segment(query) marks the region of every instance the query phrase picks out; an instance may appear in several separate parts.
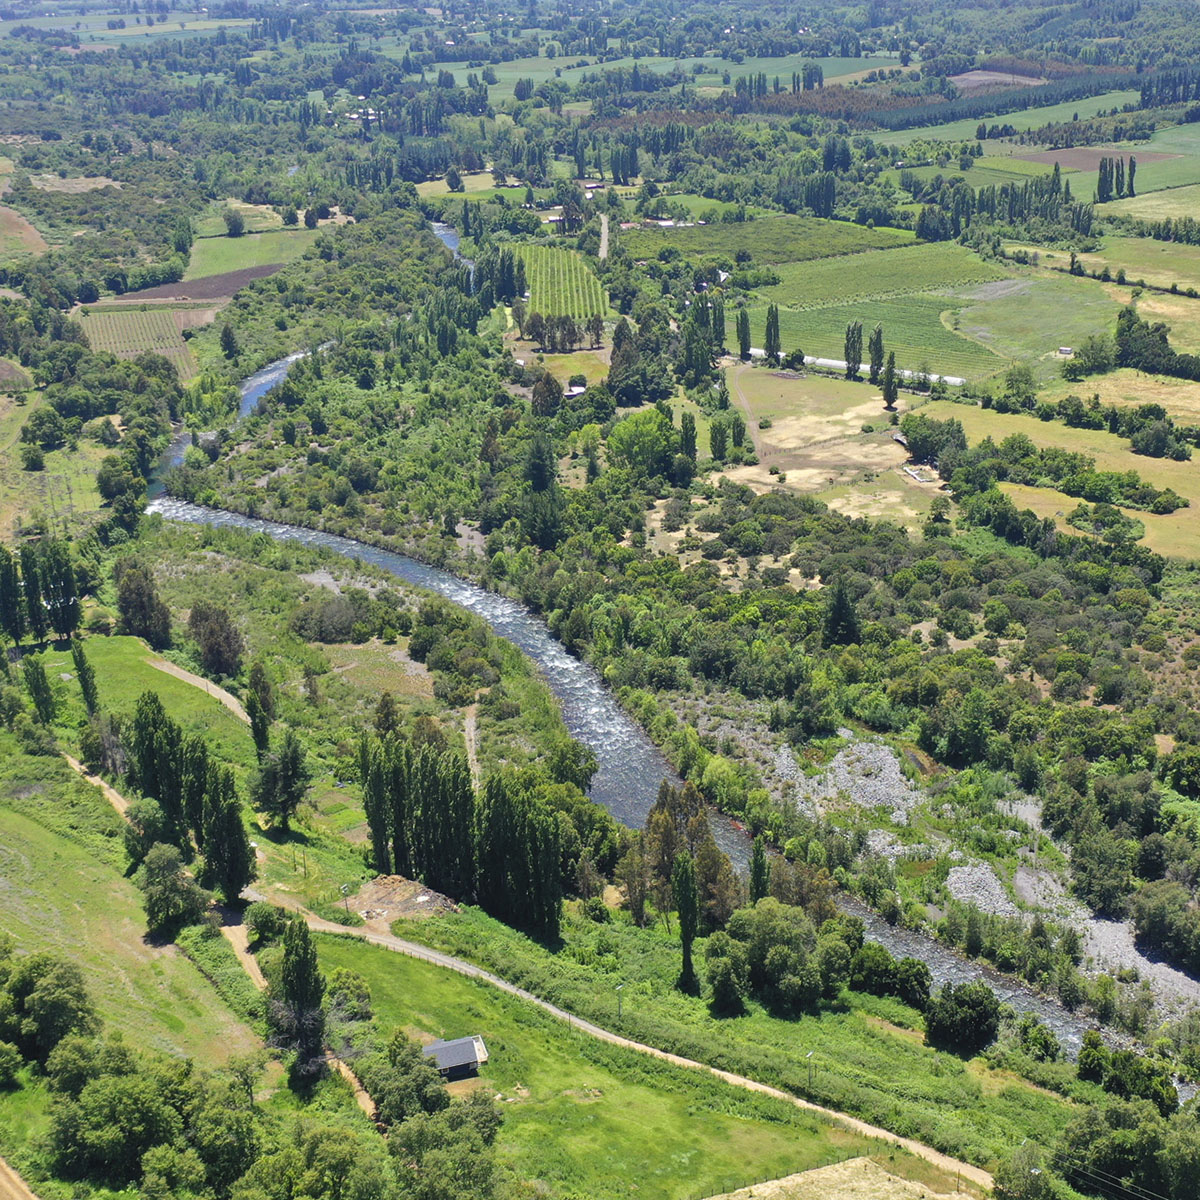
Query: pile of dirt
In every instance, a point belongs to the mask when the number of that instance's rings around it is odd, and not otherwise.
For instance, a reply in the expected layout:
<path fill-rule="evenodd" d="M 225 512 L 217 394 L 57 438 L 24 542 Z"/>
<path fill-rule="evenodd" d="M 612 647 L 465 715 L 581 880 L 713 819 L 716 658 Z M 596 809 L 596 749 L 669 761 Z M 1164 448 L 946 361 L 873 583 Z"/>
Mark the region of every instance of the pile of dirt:
<path fill-rule="evenodd" d="M 366 922 L 386 924 L 401 918 L 416 918 L 458 911 L 458 906 L 453 900 L 417 882 L 396 875 L 380 876 L 365 883 L 350 903 Z"/>
<path fill-rule="evenodd" d="M 710 1200 L 925 1200 L 932 1196 L 957 1196 L 965 1199 L 968 1194 L 948 1188 L 945 1192 L 895 1176 L 870 1158 L 861 1157 L 780 1179 L 763 1182 Z"/>

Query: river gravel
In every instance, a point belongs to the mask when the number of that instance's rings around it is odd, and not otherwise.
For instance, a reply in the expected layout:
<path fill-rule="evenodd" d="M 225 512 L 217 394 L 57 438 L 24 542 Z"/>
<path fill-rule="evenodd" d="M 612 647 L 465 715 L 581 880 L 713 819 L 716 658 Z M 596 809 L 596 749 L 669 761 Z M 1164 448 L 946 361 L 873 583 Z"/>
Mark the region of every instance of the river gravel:
<path fill-rule="evenodd" d="M 974 904 L 980 911 L 1000 916 L 1009 917 L 1017 916 L 1019 912 L 990 865 L 978 861 L 967 864 L 956 866 L 949 871 L 946 882 L 947 891 L 959 902 Z"/>
<path fill-rule="evenodd" d="M 858 739 L 847 729 L 838 732 L 851 743 L 840 750 L 819 776 L 797 776 L 797 800 L 802 810 L 820 812 L 843 794 L 858 808 L 887 808 L 891 821 L 898 825 L 908 825 L 910 811 L 920 802 L 921 794 L 903 773 L 899 760 L 890 747 Z"/>

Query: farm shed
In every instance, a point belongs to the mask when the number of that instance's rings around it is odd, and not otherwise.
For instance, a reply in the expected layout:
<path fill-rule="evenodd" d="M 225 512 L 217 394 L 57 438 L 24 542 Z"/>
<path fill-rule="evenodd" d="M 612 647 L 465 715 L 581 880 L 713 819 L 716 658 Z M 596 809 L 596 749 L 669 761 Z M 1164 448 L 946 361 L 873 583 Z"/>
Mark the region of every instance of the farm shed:
<path fill-rule="evenodd" d="M 478 1034 L 448 1041 L 440 1040 L 424 1047 L 422 1052 L 425 1057 L 432 1059 L 440 1074 L 446 1079 L 457 1079 L 475 1073 L 482 1064 L 488 1062 L 488 1052 L 482 1039 Z"/>

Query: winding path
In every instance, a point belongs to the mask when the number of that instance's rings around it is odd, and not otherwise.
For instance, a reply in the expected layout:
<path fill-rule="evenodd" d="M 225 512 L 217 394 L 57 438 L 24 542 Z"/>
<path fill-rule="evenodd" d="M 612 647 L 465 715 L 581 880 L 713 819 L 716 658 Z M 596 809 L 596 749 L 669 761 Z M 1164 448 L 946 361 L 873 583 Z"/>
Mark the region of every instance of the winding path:
<path fill-rule="evenodd" d="M 964 1178 L 989 1190 L 993 1187 L 992 1175 L 982 1169 L 955 1159 L 919 1142 L 899 1136 L 850 1116 L 807 1101 L 775 1087 L 629 1039 L 579 1017 L 468 961 L 378 931 L 351 929 L 300 910 L 311 931 L 356 937 L 371 944 L 418 959 L 481 981 L 537 1007 L 585 1034 L 605 1042 L 651 1056 L 681 1068 L 706 1072 L 733 1086 L 763 1094 L 817 1114 L 854 1132 L 893 1144 L 947 1172 L 959 1174 Z"/>
<path fill-rule="evenodd" d="M 947 1172 L 952 1172 L 990 1191 L 993 1185 L 992 1175 L 982 1169 L 953 1158 L 913 1139 L 905 1138 L 841 1112 L 821 1106 L 764 1083 L 624 1037 L 580 1017 L 472 963 L 377 930 L 352 928 L 321 918 L 295 903 L 289 905 L 300 914 L 312 931 L 344 937 L 351 937 L 440 967 L 480 981 L 536 1007 L 597 1040 L 645 1054 L 685 1069 L 707 1072 L 730 1085 L 765 1095 L 817 1114 L 856 1133 L 893 1144 Z M 257 963 L 249 952 L 246 937 L 241 927 L 222 924 L 222 931 L 255 984 L 261 988 L 266 982 Z M 353 1086 L 357 1103 L 372 1118 L 375 1107 L 350 1068 L 331 1055 L 328 1060 Z M 68 757 L 69 764 L 85 778 L 99 786 L 106 798 L 123 817 L 128 801 L 100 779 L 88 775 L 80 764 Z M 260 894 L 247 888 L 246 899 L 265 899 Z M 17 1195 L 16 1200 L 37 1200 L 31 1195 Z M 8 1200 L 1 1191 L 0 1200 Z"/>

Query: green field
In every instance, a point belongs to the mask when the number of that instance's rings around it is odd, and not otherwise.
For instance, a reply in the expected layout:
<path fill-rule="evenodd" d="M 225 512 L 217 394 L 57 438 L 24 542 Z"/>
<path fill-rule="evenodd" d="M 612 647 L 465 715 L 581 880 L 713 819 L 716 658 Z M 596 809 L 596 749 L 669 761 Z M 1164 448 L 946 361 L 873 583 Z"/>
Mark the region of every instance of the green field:
<path fill-rule="evenodd" d="M 1118 214 L 1149 221 L 1171 218 L 1176 219 L 1195 216 L 1200 209 L 1200 184 L 1176 187 L 1156 192 L 1142 192 L 1142 170 L 1140 166 L 1136 177 L 1139 193 L 1136 197 L 1113 201 L 1099 207 L 1099 212 Z"/>
<path fill-rule="evenodd" d="M 233 196 L 226 200 L 218 200 L 211 202 L 201 215 L 192 222 L 195 234 L 198 239 L 225 236 L 227 231 L 224 215 L 227 208 L 240 212 L 245 220 L 245 234 L 284 231 L 282 217 L 271 206 L 246 203 Z"/>
<path fill-rule="evenodd" d="M 962 246 L 949 242 L 906 246 L 891 250 L 879 250 L 803 263 L 782 263 L 777 269 L 782 281 L 779 285 L 758 290 L 760 296 L 783 307 L 802 309 L 859 300 L 887 299 L 896 296 L 1005 279 L 1008 273 L 1001 264 L 986 261 Z"/>
<path fill-rule="evenodd" d="M 250 234 L 237 238 L 222 236 L 198 238 L 193 245 L 188 266 L 184 276 L 186 280 L 254 267 L 289 262 L 303 255 L 316 242 L 317 230 L 299 229 Z"/>
<path fill-rule="evenodd" d="M 731 260 L 739 249 L 748 251 L 756 264 L 773 264 L 803 261 L 913 244 L 915 236 L 911 231 L 884 228 L 872 229 L 854 224 L 811 217 L 775 216 L 748 222 L 671 228 L 651 227 L 622 231 L 619 236 L 634 259 L 653 259 L 664 247 L 674 247 L 687 257 L 718 255 Z"/>
<path fill-rule="evenodd" d="M 855 320 L 861 321 L 868 332 L 877 323 L 883 324 L 886 347 L 896 352 L 898 368 L 908 370 L 928 369 L 931 373 L 969 378 L 986 377 L 1005 367 L 1006 363 L 981 346 L 947 328 L 941 317 L 952 310 L 954 301 L 942 296 L 918 294 L 898 299 L 857 302 L 803 310 L 785 309 L 780 310 L 780 329 L 784 353 L 801 347 L 806 355 L 842 360 L 846 325 Z M 750 308 L 753 346 L 762 346 L 767 309 L 763 306 Z M 727 343 L 735 344 L 734 313 L 727 312 Z"/>
<path fill-rule="evenodd" d="M 1085 278 L 1046 275 L 985 286 L 959 293 L 956 329 L 1009 361 L 1028 361 L 1043 377 L 1056 376 L 1061 367 L 1055 353 L 1061 345 L 1076 346 L 1088 335 L 1112 331 L 1121 304 L 1102 284 Z"/>
<path fill-rule="evenodd" d="M 163 306 L 136 308 L 128 304 L 120 306 L 84 308 L 77 316 L 93 349 L 111 352 L 119 358 L 133 358 L 146 351 L 159 354 L 171 361 L 181 379 L 188 380 L 197 373 L 197 367 L 189 348 L 181 334 L 181 324 L 173 309 Z"/>
<path fill-rule="evenodd" d="M 1007 124 L 1020 131 L 1038 128 L 1049 123 L 1069 122 L 1077 115 L 1080 120 L 1085 120 L 1102 111 L 1109 111 L 1140 100 L 1139 90 L 1120 90 L 1085 99 L 1038 107 L 984 119 L 987 124 Z M 942 124 L 874 134 L 873 138 L 878 144 L 904 146 L 916 141 L 954 141 L 973 140 L 981 118 L 968 118 Z"/>
<path fill-rule="evenodd" d="M 491 1057 L 481 1073 L 488 1090 L 503 1096 L 504 1121 L 497 1140 L 499 1157 L 523 1178 L 537 1181 L 537 1193 L 548 1198 L 586 1196 L 590 1200 L 625 1200 L 635 1179 L 638 1197 L 689 1200 L 873 1151 L 880 1145 L 828 1125 L 782 1101 L 755 1096 L 721 1082 L 570 1031 L 562 1022 L 485 984 L 392 952 L 344 939 L 320 937 L 317 942 L 323 969 L 343 967 L 360 972 L 369 982 L 376 1015 L 385 1027 L 399 1026 L 411 1035 L 450 1038 L 470 1033 L 482 1035 Z"/>
<path fill-rule="evenodd" d="M 122 1033 L 131 1044 L 195 1058 L 209 1065 L 250 1050 L 257 1043 L 254 1034 L 225 1008 L 206 979 L 174 946 L 148 943 L 139 892 L 127 876 L 122 837 L 123 822 L 96 789 L 84 783 L 58 758 L 33 758 L 21 753 L 12 734 L 0 734 L 0 888 L 3 894 L 0 929 L 12 935 L 20 951 L 49 950 L 77 961 L 85 973 L 90 993 L 107 1027 Z"/>
<path fill-rule="evenodd" d="M 704 999 L 685 996 L 672 986 L 679 964 L 678 936 L 660 926 L 638 931 L 623 917 L 601 927 L 573 914 L 563 925 L 564 949 L 556 955 L 472 908 L 457 914 L 394 924 L 396 933 L 479 962 L 584 1017 L 631 1037 L 783 1088 L 985 1166 L 1008 1152 L 1013 1140 L 1050 1138 L 1072 1110 L 1069 1101 L 1029 1084 L 1011 1072 L 991 1070 L 978 1060 L 969 1063 L 925 1047 L 918 1014 L 897 1002 L 848 992 L 817 1014 L 782 1020 L 752 1002 L 743 1017 L 714 1019 Z M 621 1018 L 617 1013 L 616 984 L 624 983 Z M 811 1092 L 808 1085 L 810 1062 L 813 1068 Z M 689 1195 L 709 1195 L 697 1187 Z"/>
<path fill-rule="evenodd" d="M 1200 289 L 1200 247 L 1145 238 L 1106 236 L 1097 252 L 1079 254 L 1080 260 L 1088 271 L 1099 270 L 1107 265 L 1114 278 L 1118 270 L 1124 269 L 1129 282 L 1143 281 L 1154 286 L 1169 287 L 1175 285 L 1181 290 L 1191 287 Z M 1063 251 L 1040 251 L 1042 261 L 1066 268 L 1069 264 L 1069 255 Z"/>
<path fill-rule="evenodd" d="M 518 250 L 525 262 L 530 294 L 528 310 L 546 315 L 569 315 L 580 321 L 594 314 L 605 314 L 609 307 L 599 280 L 584 259 L 573 250 L 541 245 L 525 245 Z"/>
<path fill-rule="evenodd" d="M 925 183 L 939 176 L 945 180 L 961 178 L 974 188 L 1026 182 L 1031 178 L 1051 173 L 1052 168 L 1046 164 L 1029 162 L 1001 155 L 995 155 L 971 160 L 971 165 L 965 172 L 953 164 L 943 168 L 933 164 L 908 168 L 894 168 L 884 173 L 883 177 L 898 187 L 902 170 Z M 1071 187 L 1075 187 L 1073 174 Z"/>

